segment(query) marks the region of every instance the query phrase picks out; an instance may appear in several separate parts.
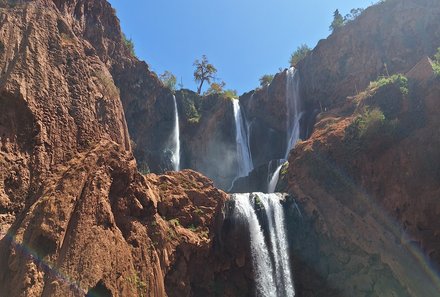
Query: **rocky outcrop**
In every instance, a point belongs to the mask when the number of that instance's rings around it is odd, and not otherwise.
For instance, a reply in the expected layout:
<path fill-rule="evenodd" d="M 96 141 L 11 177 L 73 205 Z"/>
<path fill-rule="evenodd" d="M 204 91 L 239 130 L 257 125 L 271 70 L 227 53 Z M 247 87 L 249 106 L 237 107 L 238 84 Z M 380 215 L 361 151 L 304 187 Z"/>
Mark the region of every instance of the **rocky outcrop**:
<path fill-rule="evenodd" d="M 151 175 L 144 177 L 137 172 L 136 164 L 130 153 L 123 151 L 116 143 L 102 142 L 89 151 L 79 154 L 67 163 L 59 166 L 46 178 L 42 186 L 44 190 L 36 198 L 36 202 L 18 217 L 8 235 L 1 243 L 1 255 L 0 287 L 4 296 L 20 296 L 24 294 L 35 296 L 83 296 L 99 290 L 108 292 L 109 296 L 134 296 L 139 294 L 146 296 L 188 296 L 199 290 L 209 291 L 217 265 L 212 256 L 213 235 L 221 221 L 222 207 L 227 198 L 226 194 L 214 188 L 211 181 L 197 173 L 189 171 L 162 176 Z"/>
<path fill-rule="evenodd" d="M 302 243 L 293 238 L 297 260 L 310 269 L 310 275 L 322 278 L 321 286 L 326 283 L 334 287 L 336 293 L 330 293 L 318 296 L 435 296 L 439 295 L 438 279 L 434 271 L 426 270 L 427 263 L 439 265 L 439 227 L 437 218 L 440 213 L 436 201 L 440 187 L 437 176 L 439 161 L 435 148 L 439 146 L 437 132 L 440 125 L 438 118 L 439 106 L 436 100 L 440 94 L 438 79 L 434 77 L 431 68 L 431 76 L 423 80 L 410 80 L 408 86 L 402 77 L 389 79 L 388 83 L 373 84 L 364 92 L 350 99 L 344 108 L 332 110 L 319 116 L 315 131 L 309 140 L 300 143 L 290 155 L 288 174 L 288 189 L 302 205 L 304 218 L 308 218 L 311 237 Z M 319 285 L 302 275 L 303 296 L 316 296 Z M 310 245 L 314 246 L 315 252 L 311 249 Z"/>
<path fill-rule="evenodd" d="M 234 117 L 232 103 L 231 99 L 221 94 L 214 94 L 202 97 L 193 92 L 186 90 L 176 91 L 176 98 L 181 117 L 181 127 L 182 161 L 184 168 L 190 168 L 199 171 L 212 179 L 217 187 L 225 190 L 229 189 L 236 175 L 237 162 L 236 151 Z"/>
<path fill-rule="evenodd" d="M 215 188 L 210 180 L 195 172 L 187 171 L 160 176 L 150 175 L 146 177 L 138 173 L 132 153 L 123 107 L 131 116 L 139 105 L 150 113 L 157 98 L 170 95 L 143 63 L 132 56 L 124 44 L 116 16 L 107 1 L 48 1 L 42 0 L 3 5 L 1 9 L 0 58 L 0 170 L 0 296 L 7 296 L 159 296 L 213 296 L 217 279 L 227 280 L 223 258 L 216 250 L 215 230 L 220 229 L 223 205 L 228 196 Z M 227 296 L 237 296 L 238 285 L 226 285 Z M 131 101 L 146 94 L 152 97 L 145 101 Z"/>
<path fill-rule="evenodd" d="M 424 56 L 433 55 L 439 46 L 440 26 L 438 19 L 440 15 L 440 8 L 436 0 L 386 0 L 368 8 L 355 20 L 338 29 L 325 40 L 321 40 L 309 56 L 299 63 L 299 67 L 302 81 L 302 93 L 305 98 L 318 106 L 328 107 L 343 102 L 345 97 L 353 95 L 366 88 L 370 81 L 376 80 L 378 76 L 396 73 L 406 73 Z"/>
<path fill-rule="evenodd" d="M 0 212 L 18 212 L 35 200 L 34 194 L 41 191 L 40 184 L 53 167 L 66 162 L 79 152 L 89 149 L 94 143 L 105 138 L 115 141 L 129 152 L 130 143 L 119 95 L 112 78 L 105 64 L 98 57 L 89 43 L 77 37 L 58 12 L 56 7 L 51 1 L 36 1 L 3 8 L 0 12 L 2 23 L 0 65 L 1 69 L 0 96 L 1 113 L 0 118 L 0 165 L 1 169 Z"/>

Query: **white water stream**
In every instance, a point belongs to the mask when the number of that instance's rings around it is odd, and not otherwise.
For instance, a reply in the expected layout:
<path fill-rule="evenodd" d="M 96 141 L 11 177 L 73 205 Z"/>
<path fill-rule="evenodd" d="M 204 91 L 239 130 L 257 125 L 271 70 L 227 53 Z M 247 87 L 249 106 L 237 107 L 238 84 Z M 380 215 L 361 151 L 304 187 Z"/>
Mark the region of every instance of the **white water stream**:
<path fill-rule="evenodd" d="M 235 210 L 234 214 L 235 218 L 246 222 L 249 230 L 250 238 L 251 255 L 254 270 L 257 296 L 262 297 L 293 297 L 295 294 L 290 265 L 287 236 L 285 226 L 284 214 L 280 194 L 266 194 L 260 193 L 248 194 L 234 194 L 231 198 L 235 200 Z M 255 210 L 258 204 L 263 205 L 267 223 L 268 237 L 266 238 L 261 224 Z"/>
<path fill-rule="evenodd" d="M 173 94 L 174 109 L 175 113 L 174 120 L 174 127 L 172 135 L 172 153 L 173 153 L 172 157 L 173 169 L 176 171 L 180 170 L 180 137 L 179 118 L 177 106 L 176 98 Z"/>

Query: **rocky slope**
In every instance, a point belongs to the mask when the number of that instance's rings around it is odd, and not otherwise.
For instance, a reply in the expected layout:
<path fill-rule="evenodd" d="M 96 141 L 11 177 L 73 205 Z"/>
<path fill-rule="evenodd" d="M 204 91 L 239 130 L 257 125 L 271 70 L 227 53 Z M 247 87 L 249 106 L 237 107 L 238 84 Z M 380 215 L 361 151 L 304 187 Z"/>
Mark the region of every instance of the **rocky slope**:
<path fill-rule="evenodd" d="M 211 255 L 214 230 L 219 222 L 222 206 L 228 196 L 212 187 L 211 182 L 199 174 L 189 171 L 162 176 L 151 175 L 146 178 L 137 172 L 135 162 L 130 153 L 122 151 L 120 147 L 114 143 L 103 141 L 87 152 L 79 154 L 68 162 L 55 168 L 42 185 L 43 190 L 33 205 L 17 219 L 5 240 L 1 242 L 3 268 L 0 273 L 0 285 L 3 296 L 82 296 L 86 293 L 98 292 L 102 296 L 166 296 L 189 296 L 196 288 L 209 292 L 217 266 Z M 213 263 L 205 269 L 200 269 L 200 264 L 209 262 Z"/>
<path fill-rule="evenodd" d="M 440 238 L 438 221 L 439 211 L 437 200 L 439 188 L 438 175 L 439 162 L 437 150 L 438 144 L 439 111 L 438 99 L 440 95 L 438 78 L 434 75 L 430 64 L 422 61 L 417 67 L 423 68 L 409 73 L 409 84 L 403 77 L 395 77 L 384 84 L 372 84 L 366 91 L 351 99 L 344 109 L 336 109 L 320 115 L 315 131 L 309 140 L 300 143 L 290 155 L 287 179 L 289 192 L 293 194 L 303 209 L 305 217 L 309 217 L 312 235 L 303 243 L 296 241 L 294 253 L 312 270 L 326 281 L 320 284 L 330 284 L 339 293 L 318 296 L 437 296 L 440 290 L 434 268 L 440 266 L 439 249 Z M 316 296 L 319 287 L 302 275 L 305 296 Z M 310 241 L 315 245 L 315 252 L 311 254 Z"/>
<path fill-rule="evenodd" d="M 354 95 L 368 86 L 369 82 L 375 80 L 378 76 L 396 73 L 404 73 L 410 70 L 422 57 L 433 54 L 439 45 L 438 41 L 440 37 L 440 24 L 438 20 L 440 13 L 440 8 L 437 0 L 386 0 L 368 8 L 355 20 L 338 29 L 325 40 L 321 40 L 311 54 L 298 65 L 301 75 L 301 80 L 307 82 L 302 87 L 302 94 L 307 100 L 326 107 L 344 100 L 346 96 Z"/>
<path fill-rule="evenodd" d="M 124 150 L 130 151 L 130 143 L 122 106 L 111 76 L 104 62 L 96 56 L 90 44 L 76 37 L 64 18 L 61 18 L 52 2 L 40 2 L 19 4 L 1 9 L 0 15 L 2 26 L 0 40 L 2 51 L 0 57 L 1 76 L 0 95 L 1 114 L 0 119 L 1 178 L 0 205 L 1 212 L 20 212 L 25 207 L 29 207 L 35 200 L 34 194 L 41 191 L 40 184 L 53 167 L 68 161 L 76 154 L 86 150 L 103 137 L 117 142 Z"/>

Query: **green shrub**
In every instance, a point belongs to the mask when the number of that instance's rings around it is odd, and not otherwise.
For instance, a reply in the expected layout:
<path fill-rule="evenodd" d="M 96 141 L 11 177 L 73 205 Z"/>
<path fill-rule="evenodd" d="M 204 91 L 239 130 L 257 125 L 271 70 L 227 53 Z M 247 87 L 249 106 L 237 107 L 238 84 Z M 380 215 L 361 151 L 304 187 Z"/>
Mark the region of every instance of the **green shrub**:
<path fill-rule="evenodd" d="M 171 73 L 170 71 L 166 70 L 164 73 L 159 76 L 160 81 L 161 80 L 164 85 L 164 86 L 173 91 L 176 89 L 176 85 L 177 79 L 176 81 L 176 76 Z"/>
<path fill-rule="evenodd" d="M 310 52 L 312 50 L 306 44 L 302 44 L 292 53 L 290 59 L 289 58 L 289 63 L 291 67 L 296 67 L 299 61 L 303 60 Z"/>
<path fill-rule="evenodd" d="M 127 38 L 125 34 L 123 32 L 122 36 L 125 47 L 129 50 L 130 54 L 134 57 L 136 56 L 135 51 L 135 47 L 133 42 L 131 38 Z"/>
<path fill-rule="evenodd" d="M 377 89 L 387 85 L 394 84 L 398 85 L 402 94 L 404 95 L 408 95 L 409 91 L 408 82 L 408 80 L 404 75 L 400 74 L 396 74 L 388 77 L 383 76 L 378 78 L 376 81 L 370 82 L 368 89 L 371 90 Z"/>
<path fill-rule="evenodd" d="M 175 227 L 180 226 L 180 223 L 178 219 L 176 218 L 174 219 L 169 220 L 169 223 Z"/>
<path fill-rule="evenodd" d="M 274 78 L 274 75 L 273 75 L 266 74 L 261 77 L 260 76 L 259 83 L 260 81 L 260 86 L 263 87 L 270 85 Z"/>
<path fill-rule="evenodd" d="M 228 89 L 229 90 L 225 90 L 223 94 L 229 99 L 239 98 L 238 97 L 237 92 L 236 90 Z"/>
<path fill-rule="evenodd" d="M 137 274 L 135 272 L 132 276 L 127 279 L 128 282 L 136 288 L 138 293 L 138 297 L 142 297 L 146 296 L 147 290 L 147 283 L 141 280 Z"/>
<path fill-rule="evenodd" d="M 361 137 L 368 135 L 373 135 L 378 132 L 385 122 L 385 117 L 382 111 L 378 108 L 374 108 L 370 110 L 368 109 L 362 114 L 355 119 L 354 124 L 357 126 L 359 135 Z"/>
<path fill-rule="evenodd" d="M 183 117 L 187 122 L 191 124 L 195 124 L 199 122 L 201 116 L 200 111 L 202 98 L 198 94 L 189 90 L 183 89 L 176 92 L 176 99 L 180 100 L 182 107 L 183 113 Z"/>
<path fill-rule="evenodd" d="M 440 48 L 438 48 L 436 54 L 434 55 L 433 64 L 433 69 L 436 76 L 440 76 Z"/>

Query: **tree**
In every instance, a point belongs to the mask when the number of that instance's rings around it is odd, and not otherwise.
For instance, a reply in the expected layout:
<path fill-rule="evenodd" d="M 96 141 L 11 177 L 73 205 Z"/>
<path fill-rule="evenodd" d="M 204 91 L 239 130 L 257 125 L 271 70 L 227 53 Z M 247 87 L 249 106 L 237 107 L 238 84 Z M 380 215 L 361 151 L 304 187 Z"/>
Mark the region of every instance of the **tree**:
<path fill-rule="evenodd" d="M 160 79 L 164 85 L 165 86 L 171 90 L 174 91 L 176 87 L 176 77 L 170 71 L 166 70 L 164 73 L 159 76 Z"/>
<path fill-rule="evenodd" d="M 260 76 L 259 83 L 260 81 L 260 86 L 263 87 L 270 85 L 270 84 L 274 78 L 274 75 L 273 75 L 266 74 L 261 77 Z"/>
<path fill-rule="evenodd" d="M 225 90 L 223 94 L 228 98 L 230 98 L 228 99 L 238 98 L 238 96 L 237 91 L 232 89 L 227 89 L 229 90 Z"/>
<path fill-rule="evenodd" d="M 344 18 L 344 23 L 347 23 L 356 19 L 364 10 L 363 8 L 355 8 L 351 9 L 349 14 L 347 14 Z"/>
<path fill-rule="evenodd" d="M 210 88 L 204 93 L 205 95 L 218 94 L 222 94 L 224 92 L 223 89 L 226 84 L 223 80 L 222 82 L 218 83 L 213 82 L 212 84 L 211 82 Z"/>
<path fill-rule="evenodd" d="M 205 81 L 209 84 L 211 84 L 211 80 L 212 81 L 216 79 L 215 74 L 217 73 L 217 69 L 213 65 L 208 62 L 206 55 L 203 55 L 201 60 L 200 62 L 197 58 L 192 65 L 196 67 L 196 68 L 194 72 L 194 78 L 195 82 L 199 84 L 197 91 L 197 92 L 200 96 L 202 88 Z"/>
<path fill-rule="evenodd" d="M 344 19 L 342 15 L 340 13 L 338 9 L 336 9 L 333 15 L 333 20 L 329 28 L 330 30 L 330 31 L 334 32 L 337 29 L 343 26 L 344 24 Z"/>
<path fill-rule="evenodd" d="M 296 67 L 297 63 L 306 57 L 309 53 L 312 50 L 306 44 L 302 44 L 292 53 L 290 58 L 289 63 L 291 67 Z"/>

